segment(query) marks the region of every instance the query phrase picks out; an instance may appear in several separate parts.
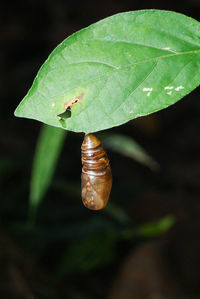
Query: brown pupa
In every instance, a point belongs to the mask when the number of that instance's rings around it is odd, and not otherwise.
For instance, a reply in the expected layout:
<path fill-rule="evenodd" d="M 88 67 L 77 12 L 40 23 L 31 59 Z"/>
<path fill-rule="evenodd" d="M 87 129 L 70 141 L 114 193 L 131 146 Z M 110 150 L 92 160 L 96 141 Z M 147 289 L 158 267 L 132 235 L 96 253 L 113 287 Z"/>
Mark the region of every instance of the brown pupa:
<path fill-rule="evenodd" d="M 82 200 L 84 205 L 88 208 L 94 210 L 99 210 L 103 209 L 106 205 L 108 201 L 111 190 L 112 184 L 112 174 L 107 155 L 99 139 L 90 133 L 85 135 L 81 148 L 82 166 L 81 184 L 82 192 Z"/>

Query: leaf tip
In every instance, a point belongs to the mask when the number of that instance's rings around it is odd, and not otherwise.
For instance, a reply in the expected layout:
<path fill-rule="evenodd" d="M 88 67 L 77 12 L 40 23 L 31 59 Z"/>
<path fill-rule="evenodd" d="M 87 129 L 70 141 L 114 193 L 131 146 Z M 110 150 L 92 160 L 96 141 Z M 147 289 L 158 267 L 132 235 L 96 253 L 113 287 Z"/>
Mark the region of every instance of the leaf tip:
<path fill-rule="evenodd" d="M 18 117 L 22 117 L 23 116 L 21 112 L 21 103 L 23 102 L 20 102 L 18 106 L 16 108 L 14 112 L 14 116 Z"/>
<path fill-rule="evenodd" d="M 20 115 L 18 107 L 19 107 L 18 105 L 14 112 L 14 116 L 19 117 Z"/>

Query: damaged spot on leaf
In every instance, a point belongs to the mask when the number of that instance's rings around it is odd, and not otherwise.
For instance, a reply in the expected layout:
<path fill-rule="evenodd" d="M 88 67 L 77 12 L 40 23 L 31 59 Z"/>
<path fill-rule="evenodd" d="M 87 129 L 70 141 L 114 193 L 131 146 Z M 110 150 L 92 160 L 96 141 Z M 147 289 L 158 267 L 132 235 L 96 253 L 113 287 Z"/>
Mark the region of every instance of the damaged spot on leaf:
<path fill-rule="evenodd" d="M 57 117 L 61 124 L 63 126 L 66 127 L 65 120 L 66 120 L 71 117 L 71 108 L 80 101 L 83 97 L 84 93 L 81 93 L 80 95 L 64 104 L 64 112 L 61 113 L 57 115 Z M 65 123 L 65 126 L 64 125 Z"/>
<path fill-rule="evenodd" d="M 65 112 L 67 110 L 71 111 L 72 106 L 73 106 L 79 102 L 80 102 L 80 101 L 83 97 L 84 93 L 81 93 L 80 95 L 64 104 Z"/>
<path fill-rule="evenodd" d="M 71 111 L 67 110 L 65 111 L 62 113 L 61 113 L 58 115 L 57 116 L 59 120 L 63 119 L 64 120 L 71 117 Z"/>

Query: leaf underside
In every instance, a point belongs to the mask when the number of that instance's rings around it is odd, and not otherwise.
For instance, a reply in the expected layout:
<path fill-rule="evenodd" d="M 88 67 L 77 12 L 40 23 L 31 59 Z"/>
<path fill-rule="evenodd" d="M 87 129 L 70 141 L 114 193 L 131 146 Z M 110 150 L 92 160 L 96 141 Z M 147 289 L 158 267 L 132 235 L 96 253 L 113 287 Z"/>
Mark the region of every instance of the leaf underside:
<path fill-rule="evenodd" d="M 142 10 L 140 11 L 121 13 L 105 19 L 77 32 L 66 39 L 54 50 L 39 71 L 28 93 L 16 109 L 15 114 L 17 116 L 35 119 L 50 125 L 77 132 L 93 132 L 117 126 L 137 117 L 152 113 L 173 104 L 190 92 L 200 84 L 200 23 L 193 19 L 175 12 L 156 10 Z M 63 120 L 56 116 L 65 111 L 71 104 L 71 117 Z"/>

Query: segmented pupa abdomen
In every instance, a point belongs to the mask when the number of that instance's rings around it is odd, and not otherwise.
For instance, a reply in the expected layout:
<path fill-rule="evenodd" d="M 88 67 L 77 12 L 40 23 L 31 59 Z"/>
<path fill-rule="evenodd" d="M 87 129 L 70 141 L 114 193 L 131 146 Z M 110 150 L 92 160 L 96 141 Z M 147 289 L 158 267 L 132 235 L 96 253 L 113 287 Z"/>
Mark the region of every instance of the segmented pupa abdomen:
<path fill-rule="evenodd" d="M 81 188 L 82 186 L 82 199 L 83 203 L 86 207 L 90 209 L 97 210 L 103 209 L 106 205 L 108 201 L 112 185 L 112 176 L 111 169 L 109 164 L 109 160 L 103 147 L 101 144 L 100 140 L 91 134 L 86 134 L 81 147 L 82 165 Z"/>

